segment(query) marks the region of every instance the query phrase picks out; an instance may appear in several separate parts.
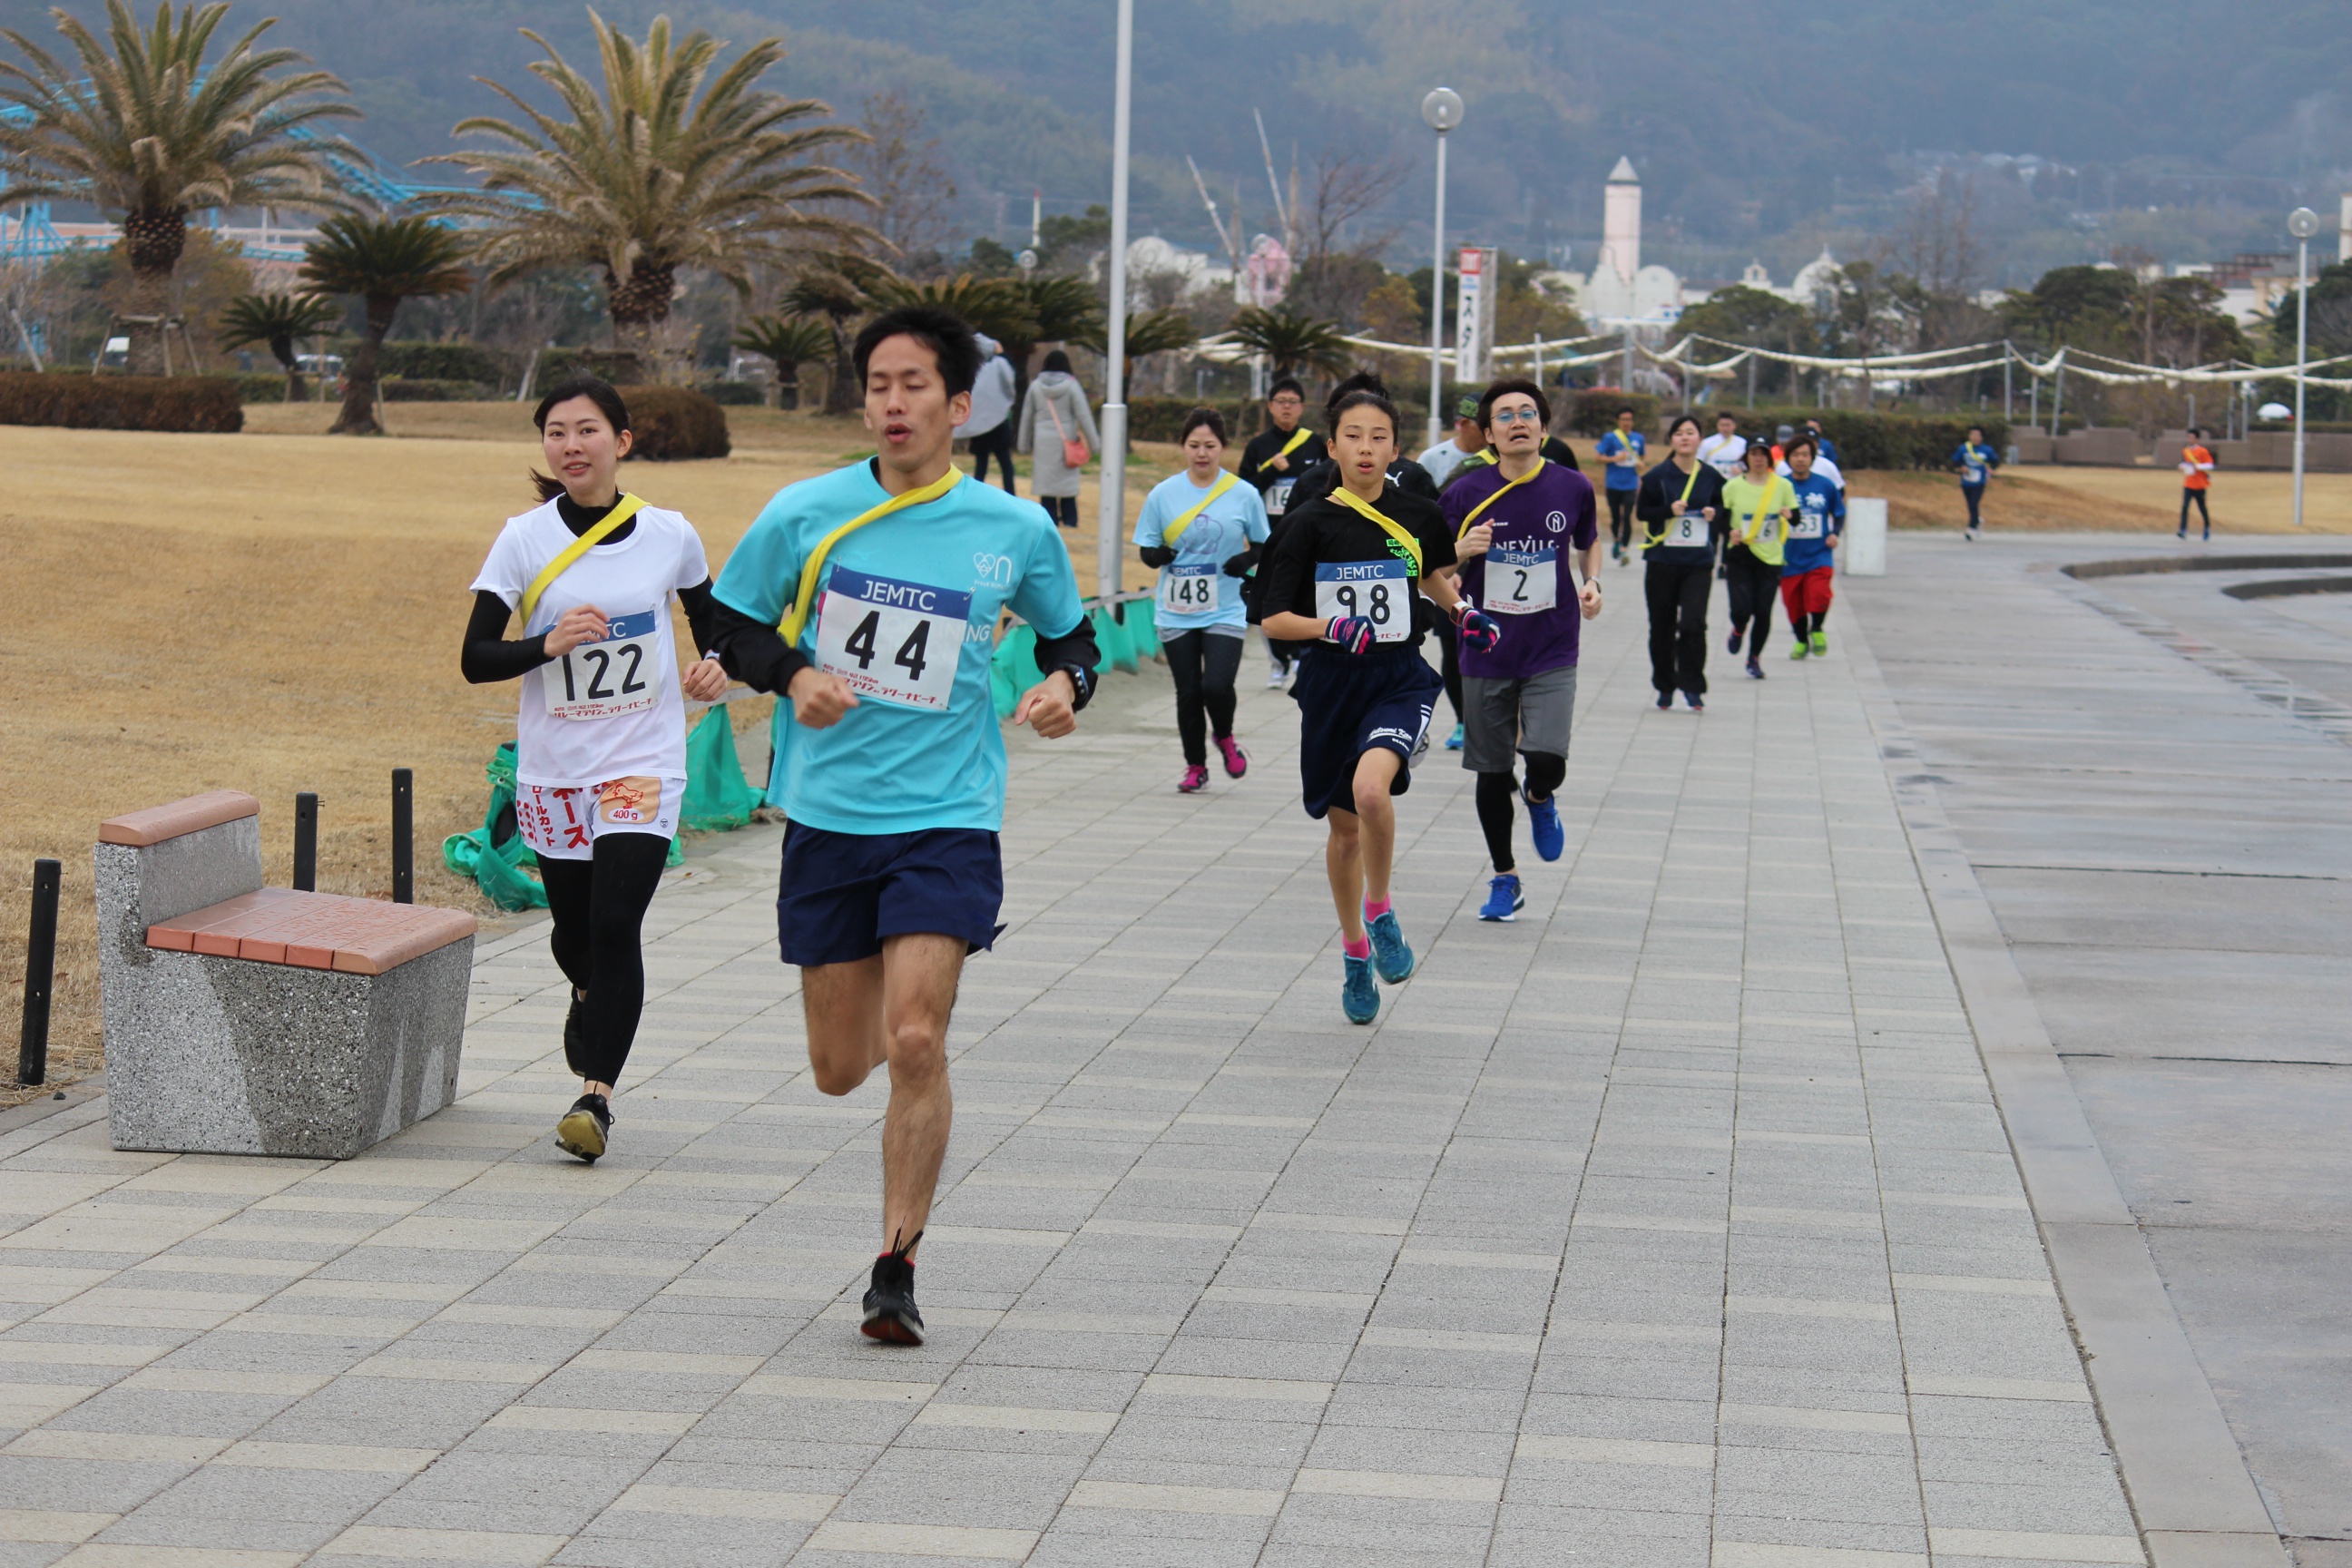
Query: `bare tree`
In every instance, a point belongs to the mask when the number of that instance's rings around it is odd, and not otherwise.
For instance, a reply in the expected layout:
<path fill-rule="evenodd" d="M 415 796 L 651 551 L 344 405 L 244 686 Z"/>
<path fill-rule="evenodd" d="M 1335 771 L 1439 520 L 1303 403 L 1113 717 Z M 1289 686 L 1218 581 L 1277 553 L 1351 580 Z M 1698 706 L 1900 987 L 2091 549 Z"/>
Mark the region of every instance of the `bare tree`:
<path fill-rule="evenodd" d="M 924 136 L 925 111 L 896 89 L 869 95 L 865 100 L 861 127 L 871 141 L 845 158 L 877 205 L 867 220 L 901 258 L 919 258 L 935 250 L 949 236 L 945 208 L 958 195 L 957 185 L 940 157 L 940 141 Z"/>
<path fill-rule="evenodd" d="M 1916 191 L 1894 238 L 1892 258 L 1902 272 L 1916 279 L 1930 295 L 1940 299 L 1963 298 L 1982 270 L 1985 256 L 1978 232 L 1978 195 L 1975 176 L 1939 169 L 1931 172 Z"/>
<path fill-rule="evenodd" d="M 1297 209 L 1290 216 L 1298 239 L 1288 302 L 1311 316 L 1353 321 L 1368 289 L 1377 281 L 1377 258 L 1395 237 L 1394 226 L 1369 230 L 1364 221 L 1386 204 L 1408 172 L 1403 160 L 1341 150 L 1318 155 L 1308 189 L 1293 196 Z"/>

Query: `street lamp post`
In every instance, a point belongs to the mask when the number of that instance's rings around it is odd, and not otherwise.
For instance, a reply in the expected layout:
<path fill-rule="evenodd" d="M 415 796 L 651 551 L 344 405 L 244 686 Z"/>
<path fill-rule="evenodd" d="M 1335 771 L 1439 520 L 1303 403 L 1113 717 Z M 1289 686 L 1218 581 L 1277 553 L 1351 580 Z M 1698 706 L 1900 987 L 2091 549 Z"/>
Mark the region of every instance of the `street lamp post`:
<path fill-rule="evenodd" d="M 2293 477 L 2293 521 L 2300 529 L 2304 523 L 2305 458 L 2305 378 L 2307 359 L 2308 260 L 2309 239 L 2318 231 L 2319 219 L 2313 208 L 2298 207 L 2289 216 L 2288 228 L 2298 242 L 2296 363 Z"/>
<path fill-rule="evenodd" d="M 1102 439 L 1100 502 L 1097 525 L 1097 595 L 1107 601 L 1120 590 L 1124 516 L 1124 465 L 1129 415 L 1124 400 L 1129 145 L 1133 0 L 1119 0 L 1118 8 L 1108 310 L 1106 365 L 1106 395 L 1099 429 Z"/>
<path fill-rule="evenodd" d="M 1427 94 L 1422 103 L 1422 117 L 1436 134 L 1434 231 L 1430 352 L 1431 385 L 1425 445 L 1434 447 L 1440 439 L 1443 388 L 1442 353 L 1444 294 L 1446 152 L 1448 133 L 1463 122 L 1464 100 L 1454 90 L 1441 86 Z"/>

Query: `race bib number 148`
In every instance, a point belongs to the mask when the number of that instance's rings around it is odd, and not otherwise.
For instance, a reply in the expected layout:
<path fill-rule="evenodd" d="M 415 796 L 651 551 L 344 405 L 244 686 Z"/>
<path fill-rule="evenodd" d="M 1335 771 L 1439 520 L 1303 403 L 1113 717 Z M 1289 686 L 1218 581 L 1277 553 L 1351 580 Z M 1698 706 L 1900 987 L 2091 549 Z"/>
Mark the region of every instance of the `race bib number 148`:
<path fill-rule="evenodd" d="M 862 574 L 839 566 L 830 575 L 818 617 L 816 661 L 820 668 L 845 679 L 860 698 L 937 711 L 948 710 L 964 643 L 971 595 Z"/>

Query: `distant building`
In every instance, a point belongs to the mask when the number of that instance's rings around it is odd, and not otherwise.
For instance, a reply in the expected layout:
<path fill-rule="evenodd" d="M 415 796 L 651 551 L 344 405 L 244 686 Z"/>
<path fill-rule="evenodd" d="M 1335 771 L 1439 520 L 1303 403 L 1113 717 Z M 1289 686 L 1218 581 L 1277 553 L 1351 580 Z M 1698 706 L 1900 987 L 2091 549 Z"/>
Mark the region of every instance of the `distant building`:
<path fill-rule="evenodd" d="M 1592 326 L 1605 326 L 1631 322 L 1671 322 L 1685 304 L 1681 280 L 1666 267 L 1641 265 L 1642 195 L 1638 175 L 1628 159 L 1622 156 L 1605 184 L 1603 240 L 1590 275 L 1564 272 L 1547 274 L 1546 279 L 1568 292 L 1580 315 Z"/>

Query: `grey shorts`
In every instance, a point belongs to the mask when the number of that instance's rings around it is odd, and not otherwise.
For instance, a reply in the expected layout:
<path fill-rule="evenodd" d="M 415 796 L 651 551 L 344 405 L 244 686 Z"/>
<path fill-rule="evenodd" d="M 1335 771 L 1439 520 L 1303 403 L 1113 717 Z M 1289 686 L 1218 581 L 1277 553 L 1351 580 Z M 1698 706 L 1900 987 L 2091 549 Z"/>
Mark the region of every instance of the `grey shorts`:
<path fill-rule="evenodd" d="M 1474 773 L 1501 773 L 1515 771 L 1517 752 L 1544 753 L 1565 758 L 1569 755 L 1578 671 L 1572 665 L 1521 679 L 1465 676 L 1463 680 L 1465 740 L 1462 765 Z"/>

